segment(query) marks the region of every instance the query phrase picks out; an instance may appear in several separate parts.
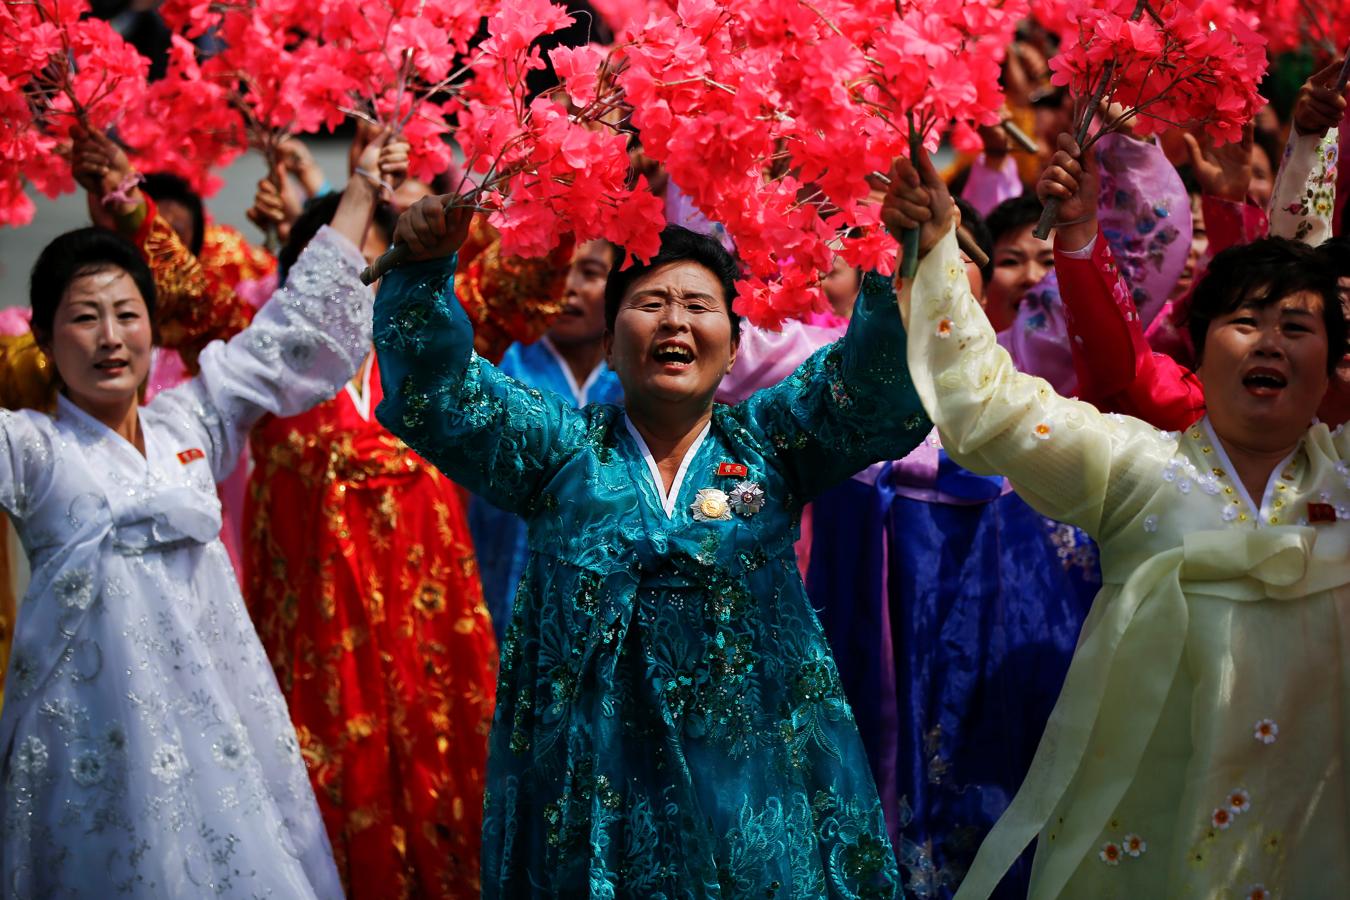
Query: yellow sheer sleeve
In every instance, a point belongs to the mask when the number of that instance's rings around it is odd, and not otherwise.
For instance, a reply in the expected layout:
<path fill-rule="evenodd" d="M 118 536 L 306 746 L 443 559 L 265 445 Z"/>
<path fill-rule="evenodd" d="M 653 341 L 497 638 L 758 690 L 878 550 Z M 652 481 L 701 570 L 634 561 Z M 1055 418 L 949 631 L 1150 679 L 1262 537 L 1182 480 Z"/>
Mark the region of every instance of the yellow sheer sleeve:
<path fill-rule="evenodd" d="M 953 230 L 922 260 L 915 278 L 901 293 L 902 313 L 906 318 L 909 368 L 924 406 L 939 429 L 945 450 L 956 462 L 978 473 L 1006 475 L 1023 497 L 1043 515 L 1079 526 L 1099 540 L 1107 539 L 1141 510 L 1156 489 L 1158 472 L 1177 451 L 1176 434 L 1163 433 L 1139 420 L 1099 412 L 1093 405 L 1059 396 L 1045 380 L 1020 373 L 1004 350 L 970 289 Z"/>

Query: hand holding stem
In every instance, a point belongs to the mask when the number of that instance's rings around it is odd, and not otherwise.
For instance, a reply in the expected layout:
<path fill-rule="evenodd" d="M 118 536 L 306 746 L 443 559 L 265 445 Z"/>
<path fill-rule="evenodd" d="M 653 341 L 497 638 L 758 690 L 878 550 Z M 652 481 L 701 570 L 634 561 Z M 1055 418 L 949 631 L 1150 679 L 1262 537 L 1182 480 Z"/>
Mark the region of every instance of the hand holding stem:
<path fill-rule="evenodd" d="M 347 237 L 355 246 L 360 247 L 364 244 L 365 234 L 379 198 L 380 187 L 374 180 L 357 175 L 349 179 L 331 224 L 332 228 Z M 389 138 L 388 132 L 384 131 L 375 136 L 355 159 L 355 168 L 370 170 L 378 164 L 380 152 Z"/>
<path fill-rule="evenodd" d="M 1084 153 L 1072 135 L 1063 132 L 1057 139 L 1058 149 L 1036 184 L 1036 194 L 1043 204 L 1049 205 L 1052 200 L 1057 201 L 1060 215 L 1064 220 L 1056 229 L 1056 244 L 1066 250 L 1077 250 L 1086 246 L 1097 234 L 1097 211 L 1099 184 L 1096 158 L 1093 152 Z"/>
<path fill-rule="evenodd" d="M 417 260 L 444 257 L 454 254 L 465 240 L 473 213 L 473 208 L 463 205 L 458 195 L 448 194 L 423 198 L 412 205 L 399 217 L 394 236 L 395 244 L 406 248 L 408 259 Z"/>
<path fill-rule="evenodd" d="M 919 149 L 914 162 L 901 158 L 893 162 L 886 194 L 882 202 L 881 219 L 888 231 L 902 243 L 906 232 L 913 230 L 918 231 L 918 257 L 924 257 L 953 226 L 957 219 L 956 206 L 945 183 L 935 169 L 926 151 Z"/>
<path fill-rule="evenodd" d="M 1301 87 L 1295 105 L 1292 118 L 1295 130 L 1301 134 L 1325 135 L 1328 130 L 1339 123 L 1344 116 L 1347 108 L 1347 88 L 1344 84 L 1337 90 L 1338 78 L 1346 64 L 1345 59 L 1336 59 L 1325 68 L 1311 76 Z"/>
<path fill-rule="evenodd" d="M 72 172 L 77 182 L 89 192 L 90 197 L 115 216 L 124 218 L 133 214 L 144 204 L 144 198 L 137 186 L 138 175 L 124 151 L 103 132 L 76 125 L 72 130 L 73 144 L 71 150 Z"/>
<path fill-rule="evenodd" d="M 287 176 L 290 169 L 283 156 L 274 172 L 258 181 L 253 205 L 246 212 L 246 217 L 266 233 L 274 233 L 283 244 L 288 239 L 291 226 L 301 213 L 301 202 Z"/>

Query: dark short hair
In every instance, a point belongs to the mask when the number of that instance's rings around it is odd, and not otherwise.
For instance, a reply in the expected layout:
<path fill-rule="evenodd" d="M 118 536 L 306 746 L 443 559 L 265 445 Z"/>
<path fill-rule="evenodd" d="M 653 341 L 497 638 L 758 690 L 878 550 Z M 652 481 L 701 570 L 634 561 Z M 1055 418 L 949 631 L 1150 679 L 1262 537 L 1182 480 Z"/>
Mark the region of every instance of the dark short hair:
<path fill-rule="evenodd" d="M 990 233 L 991 248 L 1000 240 L 1012 232 L 1029 225 L 1034 225 L 1039 221 L 1044 207 L 1034 193 L 1026 192 L 1019 196 L 1003 201 L 990 212 L 985 221 Z"/>
<path fill-rule="evenodd" d="M 292 226 L 286 243 L 278 254 L 278 286 L 284 286 L 289 271 L 306 247 L 322 227 L 332 222 L 341 200 L 341 193 L 331 192 L 308 200 Z M 375 207 L 371 225 L 384 235 L 387 241 L 392 241 L 398 215 L 389 203 L 381 201 Z"/>
<path fill-rule="evenodd" d="M 1328 239 L 1317 247 L 1318 253 L 1322 255 L 1331 267 L 1338 278 L 1350 277 L 1350 235 L 1342 234 Z M 1349 209 L 1350 204 L 1346 204 Z"/>
<path fill-rule="evenodd" d="M 152 272 L 135 245 L 113 232 L 93 227 L 87 227 L 62 234 L 51 241 L 42 251 L 33 267 L 30 278 L 31 329 L 40 342 L 50 341 L 56 311 L 70 284 L 78 278 L 114 268 L 122 269 L 130 276 L 141 294 L 152 322 L 155 314 L 155 287 Z"/>
<path fill-rule="evenodd" d="M 716 238 L 676 225 L 668 225 L 661 231 L 659 252 L 647 263 L 636 262 L 627 268 L 622 267 L 627 252 L 618 247 L 606 284 L 605 301 L 606 328 L 613 332 L 621 303 L 633 284 L 647 274 L 668 264 L 687 261 L 701 265 L 717 279 L 723 290 L 728 315 L 730 319 L 733 345 L 740 340 L 740 317 L 732 307 L 737 294 L 736 285 L 740 272 L 736 259 Z"/>
<path fill-rule="evenodd" d="M 168 173 L 151 173 L 144 176 L 141 190 L 157 202 L 168 201 L 177 203 L 188 209 L 192 219 L 192 233 L 188 242 L 188 248 L 194 256 L 200 256 L 204 242 L 205 226 L 203 202 L 201 197 L 184 178 Z"/>
<path fill-rule="evenodd" d="M 985 254 L 988 259 L 984 266 L 979 269 L 981 276 L 986 285 L 991 281 L 994 272 L 993 255 L 993 235 L 985 220 L 972 205 L 963 199 L 958 197 L 955 202 L 961 214 L 961 223 L 974 240 L 976 244 Z"/>
<path fill-rule="evenodd" d="M 1279 237 L 1268 237 L 1243 245 L 1229 247 L 1214 256 L 1205 274 L 1194 290 L 1189 311 L 1188 326 L 1197 361 L 1201 360 L 1210 323 L 1245 306 L 1261 309 L 1292 295 L 1304 292 L 1315 293 L 1323 299 L 1323 312 L 1328 348 L 1327 371 L 1333 373 L 1343 354 L 1346 343 L 1347 325 L 1338 297 L 1336 278 L 1327 254 L 1302 243 Z"/>

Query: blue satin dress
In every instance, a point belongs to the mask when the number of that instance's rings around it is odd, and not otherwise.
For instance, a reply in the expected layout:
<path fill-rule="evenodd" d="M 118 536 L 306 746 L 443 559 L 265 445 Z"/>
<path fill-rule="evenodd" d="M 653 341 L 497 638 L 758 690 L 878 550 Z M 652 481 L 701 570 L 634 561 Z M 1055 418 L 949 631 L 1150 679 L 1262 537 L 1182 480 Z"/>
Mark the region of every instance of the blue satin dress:
<path fill-rule="evenodd" d="M 873 768 L 909 893 L 922 899 L 951 897 L 984 837 L 1009 804 L 1026 773 L 1064 679 L 1083 622 L 1101 582 L 1094 545 L 1082 532 L 1044 519 L 1007 488 L 1004 478 L 975 475 L 952 462 L 936 444 L 936 434 L 906 459 L 873 467 L 816 499 L 808 589 L 830 641 Z M 1005 878 L 997 897 L 1025 898 L 1030 872 L 1030 853 Z"/>
<path fill-rule="evenodd" d="M 578 411 L 567 398 L 525 387 L 472 353 L 470 327 L 450 289 L 453 266 L 446 259 L 405 267 L 385 277 L 377 301 L 374 337 L 387 393 L 377 413 L 381 422 L 454 480 L 527 520 L 531 553 L 503 648 L 485 797 L 483 897 L 708 898 L 895 898 L 901 886 L 878 796 L 835 665 L 796 568 L 793 546 L 802 506 L 815 495 L 872 462 L 908 451 L 931 429 L 907 375 L 903 330 L 889 280 L 869 276 L 846 337 L 809 358 L 788 380 L 733 407 L 719 405 L 668 495 L 653 475 L 655 464 L 620 406 L 594 404 Z"/>
<path fill-rule="evenodd" d="M 488 608 L 499 645 L 504 639 L 515 595 L 529 556 L 525 521 L 515 514 L 499 509 L 480 497 L 473 497 L 469 509 L 469 520 L 483 586 L 484 601 Z M 614 372 L 602 360 L 585 383 L 577 384 L 566 364 L 545 337 L 532 344 L 514 344 L 508 349 L 499 366 L 502 372 L 529 387 L 553 392 L 564 398 L 572 398 L 576 407 L 581 408 L 592 402 L 619 403 L 622 398 L 622 389 Z"/>

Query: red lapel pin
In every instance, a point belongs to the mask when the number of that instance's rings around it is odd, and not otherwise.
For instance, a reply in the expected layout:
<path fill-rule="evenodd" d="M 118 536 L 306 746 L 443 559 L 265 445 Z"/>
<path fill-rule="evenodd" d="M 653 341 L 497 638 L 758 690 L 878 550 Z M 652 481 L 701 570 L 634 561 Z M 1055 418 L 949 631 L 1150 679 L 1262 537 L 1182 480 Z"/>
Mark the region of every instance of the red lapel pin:
<path fill-rule="evenodd" d="M 717 469 L 717 476 L 722 477 L 746 477 L 748 474 L 748 467 L 740 463 L 728 462 L 721 462 Z"/>
<path fill-rule="evenodd" d="M 1307 517 L 1310 524 L 1322 524 L 1333 523 L 1337 521 L 1337 515 L 1334 505 L 1323 503 L 1315 503 L 1311 502 L 1307 504 Z"/>

